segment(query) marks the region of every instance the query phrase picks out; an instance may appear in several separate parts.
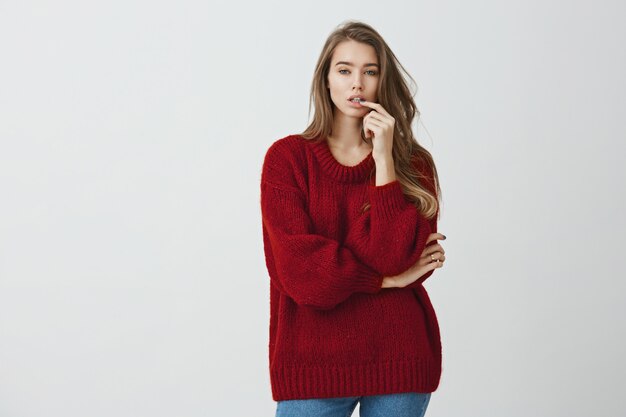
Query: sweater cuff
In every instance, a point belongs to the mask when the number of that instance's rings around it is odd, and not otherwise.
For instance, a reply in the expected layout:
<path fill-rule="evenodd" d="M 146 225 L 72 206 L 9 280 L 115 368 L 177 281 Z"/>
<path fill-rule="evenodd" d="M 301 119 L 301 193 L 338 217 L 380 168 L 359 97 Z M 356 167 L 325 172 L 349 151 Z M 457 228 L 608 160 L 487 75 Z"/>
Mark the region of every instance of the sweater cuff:
<path fill-rule="evenodd" d="M 394 217 L 406 207 L 407 203 L 406 199 L 402 190 L 400 182 L 397 179 L 381 186 L 372 185 L 368 185 L 370 201 L 371 205 L 380 215 L 383 219 L 390 219 Z"/>
<path fill-rule="evenodd" d="M 375 294 L 379 292 L 382 288 L 382 284 L 384 279 L 383 275 L 377 273 L 372 276 L 367 276 L 359 277 L 357 285 L 360 289 L 360 291 L 370 294 Z"/>

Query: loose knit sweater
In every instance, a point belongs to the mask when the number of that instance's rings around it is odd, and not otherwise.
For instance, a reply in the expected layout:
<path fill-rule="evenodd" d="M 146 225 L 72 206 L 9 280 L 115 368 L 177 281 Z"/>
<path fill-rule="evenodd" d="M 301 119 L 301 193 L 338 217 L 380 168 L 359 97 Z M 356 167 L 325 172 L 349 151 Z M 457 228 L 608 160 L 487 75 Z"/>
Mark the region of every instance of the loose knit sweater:
<path fill-rule="evenodd" d="M 371 395 L 407 392 L 433 392 L 438 388 L 441 372 L 441 344 L 437 317 L 422 282 L 435 271 L 430 271 L 408 286 L 401 288 L 382 288 L 383 277 L 400 274 L 416 263 L 425 247 L 427 237 L 436 230 L 436 217 L 428 221 L 405 196 L 398 180 L 379 186 L 375 186 L 375 162 L 371 152 L 355 166 L 341 165 L 332 154 L 325 138 L 307 140 L 298 135 L 289 135 L 274 142 L 267 150 L 262 167 L 260 196 L 264 250 L 270 285 L 269 365 L 273 401 Z M 431 173 L 424 185 L 435 195 Z M 417 162 L 414 167 L 427 176 L 427 171 Z M 370 202 L 370 209 L 361 212 L 362 204 Z"/>

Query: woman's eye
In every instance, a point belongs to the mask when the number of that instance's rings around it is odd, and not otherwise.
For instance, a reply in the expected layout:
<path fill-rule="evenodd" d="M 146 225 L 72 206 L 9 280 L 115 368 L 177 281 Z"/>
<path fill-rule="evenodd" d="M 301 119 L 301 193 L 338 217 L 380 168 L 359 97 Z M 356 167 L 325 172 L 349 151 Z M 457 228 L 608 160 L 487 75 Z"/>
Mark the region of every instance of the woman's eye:
<path fill-rule="evenodd" d="M 366 73 L 371 73 L 369 74 L 373 76 L 378 74 L 377 73 L 375 70 L 374 70 L 367 70 Z M 350 71 L 346 69 L 342 69 L 338 71 L 339 73 L 344 74 L 342 71 Z"/>

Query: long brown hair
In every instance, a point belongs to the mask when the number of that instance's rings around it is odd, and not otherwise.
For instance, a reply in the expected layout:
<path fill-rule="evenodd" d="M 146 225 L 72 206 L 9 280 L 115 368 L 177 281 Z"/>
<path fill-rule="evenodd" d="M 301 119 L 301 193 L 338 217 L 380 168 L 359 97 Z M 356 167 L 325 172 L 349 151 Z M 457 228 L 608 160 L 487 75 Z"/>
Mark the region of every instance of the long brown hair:
<path fill-rule="evenodd" d="M 344 41 L 352 40 L 373 46 L 380 64 L 380 80 L 377 93 L 378 101 L 395 120 L 392 155 L 394 161 L 396 176 L 402 187 L 404 193 L 416 206 L 426 218 L 431 219 L 439 213 L 439 201 L 441 193 L 437 171 L 431 153 L 419 144 L 413 134 L 411 127 L 414 118 L 420 114 L 403 74 L 415 84 L 413 79 L 404 68 L 379 33 L 369 25 L 358 21 L 351 20 L 341 23 L 327 38 L 317 63 L 311 87 L 309 106 L 309 117 L 311 112 L 311 104 L 314 103 L 315 110 L 313 119 L 305 131 L 300 134 L 305 139 L 316 140 L 327 137 L 332 134 L 333 116 L 333 105 L 328 88 L 327 78 L 332 57 L 337 45 Z M 361 137 L 365 140 L 362 128 Z M 363 209 L 369 208 L 368 202 Z"/>

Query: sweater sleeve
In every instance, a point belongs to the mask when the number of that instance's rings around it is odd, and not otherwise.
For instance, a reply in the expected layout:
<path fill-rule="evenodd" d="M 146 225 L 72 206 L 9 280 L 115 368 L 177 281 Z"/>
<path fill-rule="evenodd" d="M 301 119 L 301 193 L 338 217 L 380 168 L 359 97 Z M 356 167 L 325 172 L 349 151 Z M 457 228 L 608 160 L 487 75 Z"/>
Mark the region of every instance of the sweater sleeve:
<path fill-rule="evenodd" d="M 350 229 L 345 243 L 359 258 L 385 276 L 392 276 L 400 274 L 415 264 L 419 259 L 426 246 L 426 242 L 430 234 L 437 231 L 436 215 L 432 220 L 426 219 L 419 211 L 414 204 L 405 197 L 400 182 L 396 180 L 380 186 L 369 184 L 368 189 L 370 209 L 360 215 L 356 222 Z M 431 193 L 436 194 L 432 175 L 419 160 L 415 158 L 413 167 L 426 179 L 425 186 Z M 433 271 L 429 271 L 407 287 L 419 286 L 426 279 L 432 275 Z M 429 245 L 437 242 L 432 240 Z"/>
<path fill-rule="evenodd" d="M 410 284 L 404 287 L 405 288 L 415 288 L 423 284 L 423 282 L 427 279 L 433 274 L 436 269 L 433 269 L 424 274 L 416 280 Z M 430 221 L 432 233 L 436 233 L 437 231 L 437 222 L 436 218 Z M 438 242 L 438 240 L 434 240 L 429 243 L 427 246 L 434 244 Z"/>
<path fill-rule="evenodd" d="M 368 190 L 370 206 L 369 210 L 365 211 L 350 228 L 345 245 L 353 251 L 358 258 L 385 276 L 397 275 L 405 271 L 417 262 L 425 247 L 428 236 L 432 233 L 428 220 L 419 212 L 415 205 L 406 200 L 398 179 L 380 186 L 368 184 Z"/>
<path fill-rule="evenodd" d="M 276 149 L 270 148 L 265 158 L 261 182 L 261 208 L 263 227 L 266 244 L 266 260 L 270 274 L 270 278 L 280 291 L 286 294 L 298 304 L 320 309 L 332 309 L 355 292 L 376 293 L 382 288 L 383 276 L 371 267 L 359 261 L 352 252 L 337 241 L 315 233 L 312 221 L 306 209 L 306 197 L 293 180 L 294 176 L 288 172 L 290 165 Z"/>

